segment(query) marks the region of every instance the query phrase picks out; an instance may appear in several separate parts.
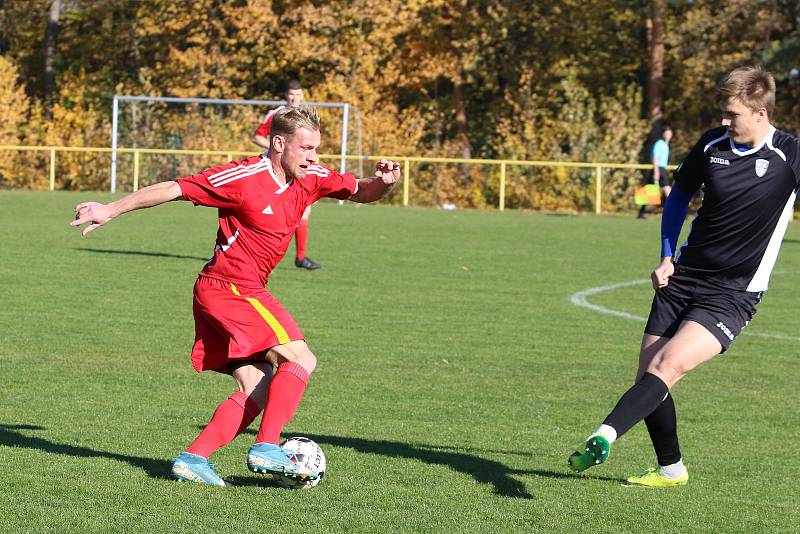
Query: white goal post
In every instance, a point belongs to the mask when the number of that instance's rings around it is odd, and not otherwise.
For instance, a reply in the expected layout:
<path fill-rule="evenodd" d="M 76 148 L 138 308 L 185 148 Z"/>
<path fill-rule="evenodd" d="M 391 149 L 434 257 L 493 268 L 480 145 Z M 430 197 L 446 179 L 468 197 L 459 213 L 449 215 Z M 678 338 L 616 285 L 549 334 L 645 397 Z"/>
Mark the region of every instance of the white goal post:
<path fill-rule="evenodd" d="M 119 102 L 154 102 L 221 105 L 242 105 L 275 106 L 286 105 L 286 100 L 258 100 L 191 98 L 140 96 L 119 95 L 114 95 L 112 110 L 112 132 L 110 184 L 110 193 L 116 193 L 118 128 Z M 343 102 L 307 102 L 308 105 L 317 107 L 342 108 L 343 115 L 342 122 L 340 172 L 344 173 L 346 169 L 348 131 L 350 104 Z"/>

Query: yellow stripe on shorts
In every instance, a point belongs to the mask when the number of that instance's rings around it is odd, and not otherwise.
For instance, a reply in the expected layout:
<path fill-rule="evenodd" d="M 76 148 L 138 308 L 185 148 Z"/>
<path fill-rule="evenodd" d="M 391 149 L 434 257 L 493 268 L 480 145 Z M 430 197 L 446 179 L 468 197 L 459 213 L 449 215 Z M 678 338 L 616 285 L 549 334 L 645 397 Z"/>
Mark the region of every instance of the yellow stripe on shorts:
<path fill-rule="evenodd" d="M 257 299 L 247 297 L 243 297 L 254 307 L 254 309 L 259 313 L 276 335 L 280 344 L 285 344 L 291 341 L 286 331 L 280 323 Z M 229 285 L 233 293 L 238 296 L 242 296 L 234 284 Z"/>

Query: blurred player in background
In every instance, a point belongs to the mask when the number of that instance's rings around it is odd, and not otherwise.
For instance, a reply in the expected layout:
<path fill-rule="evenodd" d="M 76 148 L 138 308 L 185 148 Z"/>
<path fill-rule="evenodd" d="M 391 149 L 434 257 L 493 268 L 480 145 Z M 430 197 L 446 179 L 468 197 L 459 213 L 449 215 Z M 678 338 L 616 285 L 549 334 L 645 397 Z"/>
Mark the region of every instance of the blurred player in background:
<path fill-rule="evenodd" d="M 268 112 L 263 121 L 259 126 L 252 138 L 253 142 L 264 149 L 269 151 L 270 145 L 270 129 L 273 118 L 277 111 L 286 107 L 296 107 L 302 104 L 304 99 L 304 93 L 301 85 L 298 80 L 294 79 L 289 82 L 285 97 L 287 104 Z M 309 221 L 311 210 L 310 205 L 304 212 L 295 232 L 295 244 L 296 248 L 295 263 L 295 267 L 313 270 L 321 268 L 320 264 L 315 262 L 306 256 Z"/>
<path fill-rule="evenodd" d="M 771 74 L 757 66 L 733 69 L 719 84 L 717 90 L 723 125 L 705 133 L 675 172 L 673 187 L 663 210 L 661 261 L 651 275 L 655 294 L 641 346 L 635 384 L 628 390 L 585 445 L 569 457 L 568 463 L 577 473 L 606 461 L 615 440 L 644 418 L 659 465 L 626 480 L 627 486 L 670 487 L 686 484 L 690 475 L 683 463 L 678 441 L 676 411 L 670 389 L 694 368 L 728 349 L 752 318 L 767 286 L 800 186 L 800 140 L 770 125 L 775 99 L 775 82 Z M 686 243 L 681 247 L 676 260 L 672 260 L 691 198 L 703 188 L 704 196 Z"/>
<path fill-rule="evenodd" d="M 650 162 L 653 168 L 648 173 L 648 183 L 654 184 L 658 184 L 663 198 L 666 199 L 671 191 L 671 186 L 668 172 L 666 168 L 668 164 L 670 151 L 669 144 L 673 136 L 673 131 L 669 125 L 664 125 L 661 129 L 661 134 L 658 140 L 653 145 L 650 156 Z M 648 206 L 645 204 L 640 207 L 638 218 L 642 219 L 646 217 L 646 211 Z"/>
<path fill-rule="evenodd" d="M 400 177 L 399 163 L 383 160 L 377 163 L 375 177 L 357 180 L 352 174 L 340 174 L 317 163 L 317 149 L 320 143 L 320 124 L 317 109 L 303 105 L 279 110 L 272 120 L 269 151 L 261 156 L 228 163 L 194 175 L 152 185 L 106 205 L 88 201 L 77 205 L 73 227 L 87 223 L 83 236 L 124 213 L 177 200 L 188 200 L 194 204 L 218 208 L 219 225 L 213 257 L 200 273 L 194 288 L 193 306 L 196 336 L 191 358 L 197 372 L 211 370 L 232 375 L 238 389 L 219 405 L 209 423 L 194 441 L 173 463 L 172 472 L 179 480 L 226 486 L 208 461 L 211 454 L 244 431 L 264 411 L 254 446 L 249 449 L 247 462 L 250 470 L 313 479 L 319 474 L 297 467 L 279 447 L 280 433 L 296 411 L 317 361 L 290 313 L 265 288 L 271 271 L 285 254 L 304 209 L 323 196 L 363 203 L 378 200 L 391 189 Z"/>

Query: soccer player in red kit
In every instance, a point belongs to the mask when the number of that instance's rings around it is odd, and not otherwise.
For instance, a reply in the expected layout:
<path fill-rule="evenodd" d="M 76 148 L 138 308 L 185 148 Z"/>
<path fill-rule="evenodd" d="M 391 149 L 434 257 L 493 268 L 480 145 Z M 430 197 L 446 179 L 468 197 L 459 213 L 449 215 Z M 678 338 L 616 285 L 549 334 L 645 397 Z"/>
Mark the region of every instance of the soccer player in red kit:
<path fill-rule="evenodd" d="M 248 465 L 251 470 L 314 479 L 319 473 L 298 468 L 278 446 L 281 431 L 296 411 L 317 361 L 289 311 L 264 287 L 272 270 L 285 254 L 304 209 L 323 196 L 365 203 L 381 199 L 400 178 L 400 164 L 382 159 L 377 165 L 374 177 L 358 180 L 351 174 L 340 174 L 317 163 L 317 149 L 320 143 L 319 113 L 311 106 L 286 107 L 275 114 L 270 135 L 271 151 L 264 155 L 230 163 L 173 181 L 154 184 L 108 204 L 90 202 L 78 203 L 72 227 L 87 223 L 83 236 L 124 213 L 176 200 L 188 200 L 194 204 L 218 208 L 219 226 L 213 257 L 200 272 L 194 288 L 193 306 L 196 334 L 191 359 L 197 372 L 209 370 L 230 374 L 237 383 L 237 390 L 218 406 L 208 425 L 173 463 L 172 471 L 176 479 L 223 486 L 227 485 L 208 462 L 209 455 L 238 436 L 263 412 L 255 444 L 248 451 Z"/>
<path fill-rule="evenodd" d="M 304 95 L 302 87 L 298 80 L 290 80 L 285 96 L 287 104 L 269 112 L 257 129 L 252 138 L 253 142 L 264 149 L 269 150 L 270 146 L 270 129 L 273 118 L 278 110 L 288 107 L 295 107 L 301 105 L 304 99 Z M 306 253 L 308 237 L 309 220 L 311 211 L 310 205 L 306 209 L 295 231 L 295 244 L 296 248 L 295 263 L 296 267 L 311 270 L 320 269 L 321 265 L 307 257 Z"/>

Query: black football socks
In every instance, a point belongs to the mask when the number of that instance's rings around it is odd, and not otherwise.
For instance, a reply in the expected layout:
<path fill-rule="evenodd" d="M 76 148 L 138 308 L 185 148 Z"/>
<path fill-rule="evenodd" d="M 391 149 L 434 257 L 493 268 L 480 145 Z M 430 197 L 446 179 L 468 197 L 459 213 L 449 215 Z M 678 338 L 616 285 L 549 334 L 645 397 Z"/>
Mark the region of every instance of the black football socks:
<path fill-rule="evenodd" d="M 642 378 L 627 391 L 620 399 L 615 407 L 602 423 L 614 428 L 619 438 L 637 423 L 655 411 L 665 398 L 669 391 L 667 385 L 658 377 L 650 373 L 645 373 Z M 674 403 L 672 413 L 674 413 Z"/>
<path fill-rule="evenodd" d="M 681 457 L 677 432 L 677 425 L 675 404 L 671 394 L 667 394 L 666 399 L 651 413 L 644 420 L 646 425 L 660 466 L 669 466 L 679 461 Z"/>

